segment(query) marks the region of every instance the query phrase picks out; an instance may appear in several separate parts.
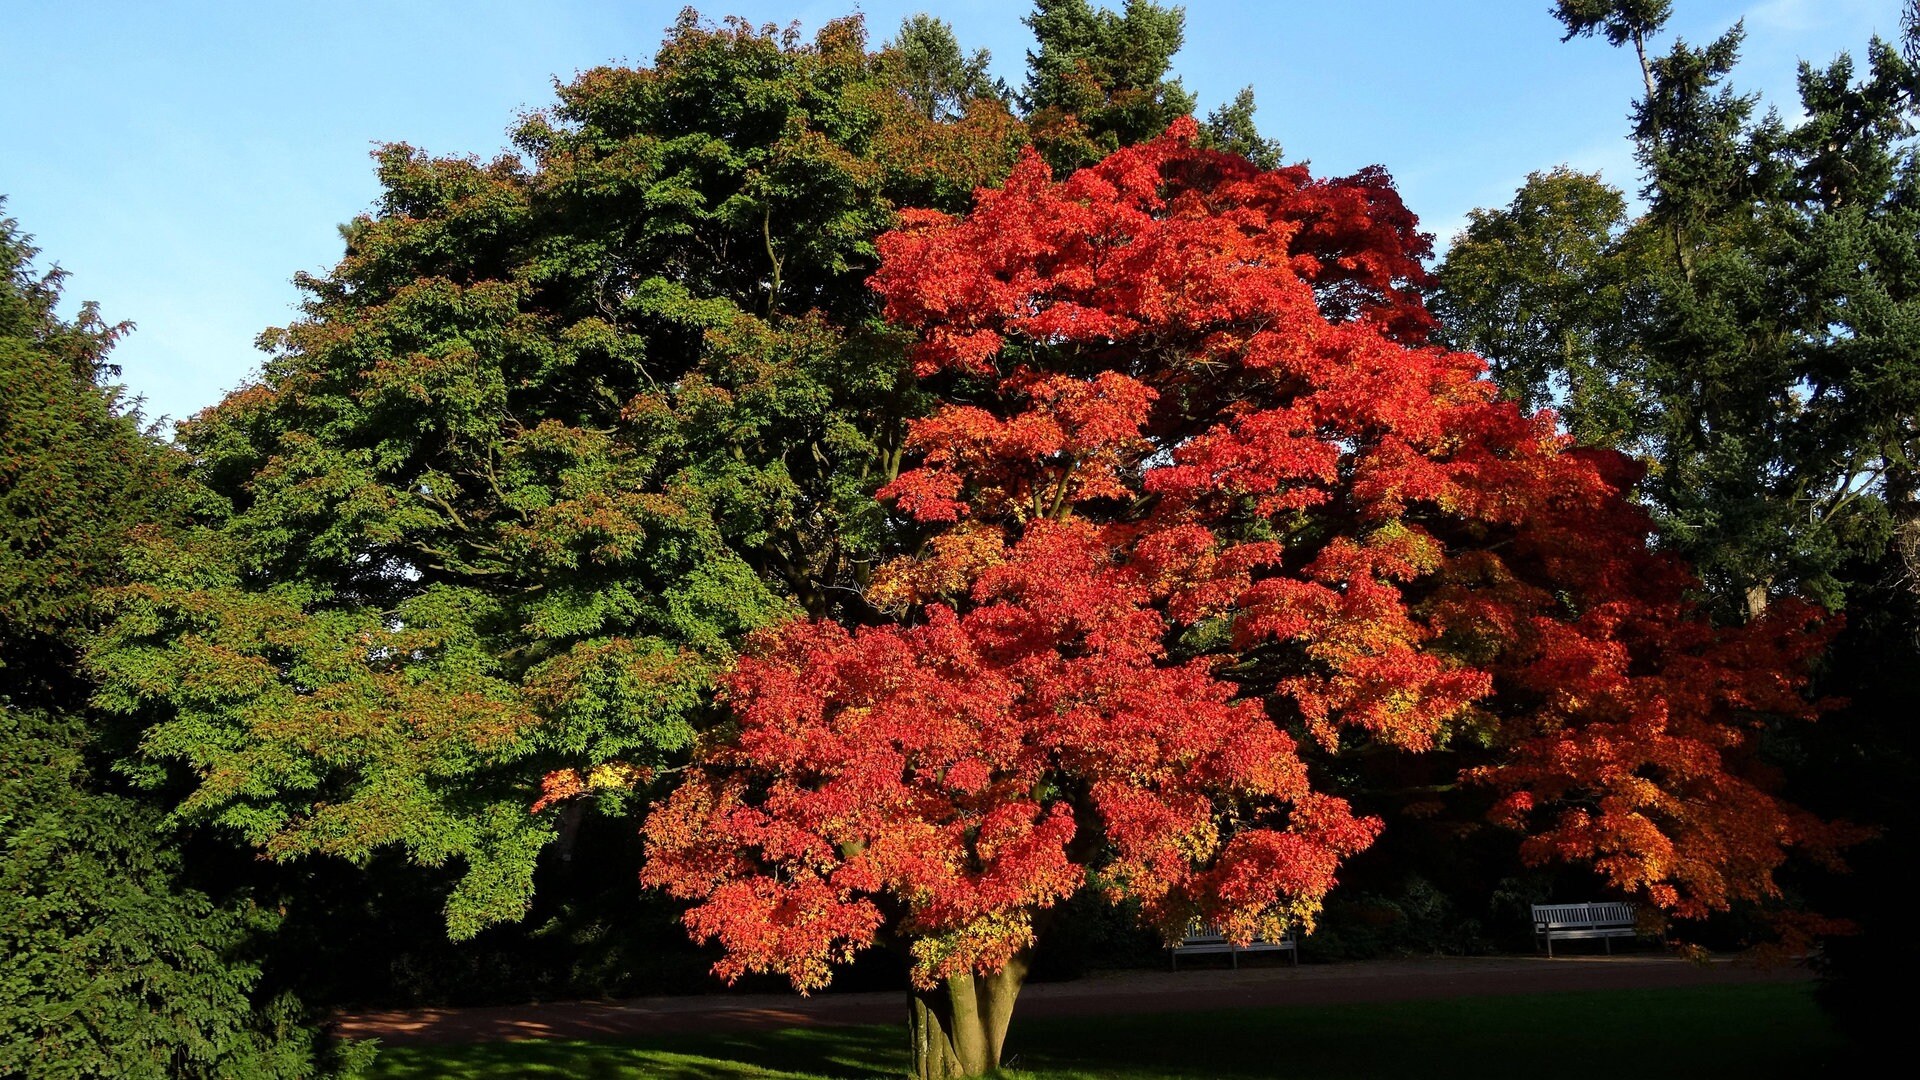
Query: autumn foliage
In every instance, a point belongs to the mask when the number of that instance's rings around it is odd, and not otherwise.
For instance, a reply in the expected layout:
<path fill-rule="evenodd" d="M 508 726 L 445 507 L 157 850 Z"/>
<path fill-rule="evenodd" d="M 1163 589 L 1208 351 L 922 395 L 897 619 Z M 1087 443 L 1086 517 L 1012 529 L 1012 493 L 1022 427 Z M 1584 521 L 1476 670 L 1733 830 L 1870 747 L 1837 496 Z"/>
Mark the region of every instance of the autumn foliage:
<path fill-rule="evenodd" d="M 1299 166 L 1270 171 L 1194 145 L 1195 125 L 1182 120 L 1163 136 L 1057 181 L 1033 154 L 964 216 L 912 211 L 880 243 L 887 318 L 915 333 L 914 371 L 945 404 L 909 429 L 917 462 L 879 493 L 924 541 L 874 574 L 866 598 L 892 621 L 858 628 L 801 620 L 763 632 L 725 686 L 738 728 L 707 743 L 685 781 L 649 818 L 647 880 L 693 902 L 688 927 L 724 945 L 721 975 L 778 970 L 804 990 L 826 983 L 831 965 L 878 941 L 910 949 L 917 985 L 996 971 L 1028 948 L 1047 911 L 1082 887 L 1131 901 L 1169 938 L 1203 918 L 1241 942 L 1312 920 L 1343 859 L 1370 844 L 1382 822 L 1354 809 L 1312 763 L 1355 751 L 1452 752 L 1530 860 L 1590 863 L 1610 885 L 1684 918 L 1776 892 L 1772 874 L 1790 849 L 1829 847 L 1833 831 L 1772 796 L 1753 749 L 1759 722 L 1810 716 L 1802 674 L 1824 635 L 1810 611 L 1786 602 L 1738 629 L 1713 626 L 1693 603 L 1691 571 L 1659 549 L 1647 517 L 1623 499 L 1636 470 L 1617 454 L 1570 450 L 1551 420 L 1498 399 L 1480 358 L 1428 345 L 1420 264 L 1429 246 L 1382 173 L 1321 181 Z"/>
<path fill-rule="evenodd" d="M 731 687 L 743 731 L 710 762 L 724 771 L 683 786 L 648 826 L 655 850 L 648 874 L 684 894 L 706 895 L 689 924 L 729 948 L 721 973 L 781 969 L 805 989 L 825 983 L 828 963 L 869 942 L 897 906 L 921 983 L 998 967 L 1032 942 L 1034 915 L 1086 885 L 1096 837 L 1112 849 L 1096 882 L 1109 896 L 1138 898 L 1159 922 L 1178 927 L 1198 911 L 1219 912 L 1242 936 L 1279 928 L 1282 919 L 1311 916 L 1341 857 L 1368 844 L 1377 823 L 1353 816 L 1341 800 L 1312 792 L 1293 740 L 1213 673 L 1209 659 L 1169 663 L 1163 643 L 1170 623 L 1152 604 L 1154 590 L 1085 521 L 1038 521 L 973 579 L 965 614 L 936 602 L 919 625 L 846 631 L 831 624 L 798 623 L 738 670 Z M 1218 820 L 1229 813 L 1241 823 L 1229 832 Z"/>

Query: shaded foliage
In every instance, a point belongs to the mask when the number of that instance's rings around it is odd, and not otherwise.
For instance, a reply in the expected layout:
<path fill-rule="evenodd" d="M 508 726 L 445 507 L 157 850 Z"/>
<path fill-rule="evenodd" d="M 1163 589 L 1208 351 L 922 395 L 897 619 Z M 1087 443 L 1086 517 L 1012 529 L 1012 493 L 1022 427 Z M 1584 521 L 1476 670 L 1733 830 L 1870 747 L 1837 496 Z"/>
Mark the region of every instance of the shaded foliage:
<path fill-rule="evenodd" d="M 1901 794 L 1915 763 L 1911 720 L 1920 703 L 1911 675 L 1920 658 L 1914 611 L 1920 532 L 1915 473 L 1920 388 L 1920 146 L 1914 135 L 1920 89 L 1920 6 L 1905 4 L 1903 41 L 1872 40 L 1859 63 L 1844 53 L 1826 66 L 1799 66 L 1799 116 L 1790 123 L 1728 84 L 1743 36 L 1739 25 L 1703 47 L 1676 40 L 1663 55 L 1654 48 L 1671 10 L 1665 0 L 1562 0 L 1557 9 L 1569 37 L 1595 35 L 1635 51 L 1644 92 L 1631 115 L 1647 210 L 1629 221 L 1614 190 L 1578 173 L 1535 174 L 1509 209 L 1478 212 L 1440 272 L 1437 303 L 1458 338 L 1488 351 L 1509 395 L 1553 397 L 1576 436 L 1640 454 L 1653 470 L 1641 494 L 1663 525 L 1663 543 L 1696 559 L 1722 619 L 1755 619 L 1783 594 L 1807 595 L 1846 612 L 1817 688 L 1841 702 L 1818 727 L 1769 731 L 1764 749 L 1804 805 L 1876 825 L 1881 834 L 1860 848 L 1852 876 L 1794 875 L 1789 884 L 1816 910 L 1850 919 L 1863 934 L 1826 940 L 1827 996 L 1858 1035 L 1883 1039 L 1891 1030 L 1877 992 L 1912 956 L 1889 899 L 1909 891 L 1913 814 Z"/>
<path fill-rule="evenodd" d="M 1899 557 L 1888 553 L 1875 565 L 1852 568 L 1855 585 L 1849 590 L 1848 625 L 1836 642 L 1824 681 L 1827 690 L 1846 695 L 1846 704 L 1820 725 L 1782 748 L 1797 799 L 1875 825 L 1879 834 L 1849 856 L 1850 874 L 1800 879 L 1809 906 L 1850 919 L 1854 931 L 1824 940 L 1819 965 L 1823 978 L 1820 998 L 1842 1031 L 1861 1042 L 1890 1049 L 1900 1044 L 1901 1010 L 1885 991 L 1920 959 L 1899 898 L 1912 888 L 1914 851 L 1920 842 L 1920 818 L 1909 795 L 1913 777 L 1920 774 L 1920 738 L 1912 718 L 1920 713 L 1920 692 L 1913 675 L 1920 667 L 1920 591 Z"/>
<path fill-rule="evenodd" d="M 96 765 L 120 746 L 116 733 L 86 708 L 87 681 L 78 666 L 79 643 L 96 616 L 95 591 L 124 579 L 120 551 L 136 531 L 162 525 L 177 515 L 182 501 L 169 452 L 147 436 L 111 386 L 107 350 L 130 326 L 106 323 L 89 303 L 70 321 L 58 314 L 62 272 L 35 273 L 35 251 L 12 219 L 0 219 L 0 552 L 0 888 L 9 899 L 0 911 L 0 1074 L 48 1077 L 302 1077 L 315 1075 L 333 1056 L 294 998 L 266 993 L 257 961 L 263 935 L 275 920 L 245 901 L 223 905 L 182 883 L 182 862 L 153 805 L 114 791 Z M 351 1072 L 368 1054 L 352 1048 L 333 1063 Z"/>
<path fill-rule="evenodd" d="M 0 885 L 10 899 L 0 912 L 0 950 L 9 960 L 0 977 L 0 1073 L 51 1078 L 286 1078 L 355 1074 L 371 1056 L 371 1046 L 333 1046 L 290 994 L 263 1000 L 260 955 L 277 919 L 248 905 L 222 906 L 180 883 L 181 859 L 164 841 L 159 811 L 132 798 L 101 792 L 81 759 L 88 737 L 78 721 L 0 705 L 0 738 L 8 763 L 0 773 Z"/>

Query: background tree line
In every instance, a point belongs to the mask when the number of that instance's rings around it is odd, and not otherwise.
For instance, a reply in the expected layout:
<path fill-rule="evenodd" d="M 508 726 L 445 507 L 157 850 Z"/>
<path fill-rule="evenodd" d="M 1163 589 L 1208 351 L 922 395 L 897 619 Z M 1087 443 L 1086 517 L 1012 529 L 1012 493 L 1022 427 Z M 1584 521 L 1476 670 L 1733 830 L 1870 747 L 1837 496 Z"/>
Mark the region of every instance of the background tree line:
<path fill-rule="evenodd" d="M 1435 271 L 1434 306 L 1451 341 L 1486 355 L 1504 392 L 1520 402 L 1554 406 L 1577 442 L 1616 447 L 1647 463 L 1639 497 L 1656 514 L 1662 540 L 1698 566 L 1725 620 L 1753 619 L 1780 595 L 1812 596 L 1842 615 L 1844 628 L 1829 650 L 1821 689 L 1845 702 L 1812 729 L 1777 732 L 1771 753 L 1807 805 L 1885 830 L 1853 855 L 1853 874 L 1801 882 L 1812 907 L 1853 918 L 1865 932 L 1826 942 L 1836 1014 L 1866 1031 L 1885 1019 L 1862 986 L 1913 956 L 1888 921 L 1915 826 L 1901 778 L 1913 775 L 1916 660 L 1920 662 L 1920 512 L 1915 485 L 1920 417 L 1920 173 L 1913 128 L 1920 75 L 1920 7 L 1906 3 L 1901 41 L 1872 40 L 1860 62 L 1845 53 L 1825 65 L 1800 64 L 1796 122 L 1730 83 L 1744 33 L 1738 24 L 1707 45 L 1661 41 L 1670 0 L 1561 0 L 1557 10 L 1569 38 L 1599 37 L 1631 54 L 1642 92 L 1632 105 L 1630 134 L 1640 168 L 1639 210 L 1608 180 L 1562 167 L 1532 174 L 1507 207 L 1476 211 Z"/>

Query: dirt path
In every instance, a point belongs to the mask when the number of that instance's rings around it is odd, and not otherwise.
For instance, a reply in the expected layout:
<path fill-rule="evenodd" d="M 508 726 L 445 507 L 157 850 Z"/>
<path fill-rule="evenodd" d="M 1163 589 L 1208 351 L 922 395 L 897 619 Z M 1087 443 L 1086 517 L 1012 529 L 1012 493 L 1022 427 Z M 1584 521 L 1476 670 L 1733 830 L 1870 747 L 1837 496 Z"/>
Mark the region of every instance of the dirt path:
<path fill-rule="evenodd" d="M 1702 964 L 1665 957 L 1440 958 L 1294 967 L 1264 966 L 1230 970 L 1106 973 L 1071 982 L 1035 984 L 1021 993 L 1021 1016 L 1123 1015 L 1291 1005 L 1358 1003 L 1589 990 L 1675 987 L 1806 980 L 1806 969 L 1726 960 Z M 888 1023 L 904 1020 L 905 1002 L 900 992 L 817 995 L 717 995 L 468 1008 L 357 1012 L 339 1017 L 338 1034 L 355 1038 L 377 1037 L 389 1045 L 555 1038 L 600 1039 L 749 1028 Z"/>

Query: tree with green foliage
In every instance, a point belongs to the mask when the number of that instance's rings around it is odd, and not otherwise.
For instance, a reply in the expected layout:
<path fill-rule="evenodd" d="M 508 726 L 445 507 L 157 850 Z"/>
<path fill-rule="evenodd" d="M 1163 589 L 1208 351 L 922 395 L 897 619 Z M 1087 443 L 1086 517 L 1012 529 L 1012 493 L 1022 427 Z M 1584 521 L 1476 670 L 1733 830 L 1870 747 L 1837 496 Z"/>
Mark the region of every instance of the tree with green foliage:
<path fill-rule="evenodd" d="M 1433 307 L 1449 344 L 1484 355 L 1502 392 L 1528 411 L 1555 406 L 1569 434 L 1582 445 L 1607 446 L 1641 454 L 1652 452 L 1646 438 L 1651 423 L 1639 370 L 1642 355 L 1624 313 L 1637 301 L 1650 256 L 1643 233 L 1630 235 L 1625 195 L 1598 177 L 1563 167 L 1531 174 L 1507 208 L 1473 210 L 1437 272 Z"/>
<path fill-rule="evenodd" d="M 1119 148 L 1159 136 L 1173 120 L 1192 114 L 1197 100 L 1177 78 L 1166 78 L 1184 35 L 1184 9 L 1160 6 L 1148 0 L 1128 0 L 1121 12 L 1095 7 L 1087 0 L 1036 0 L 1034 11 L 1023 20 L 1036 37 L 1037 51 L 1028 52 L 1028 76 L 1019 100 L 1028 113 L 1035 143 L 1057 173 L 1094 163 Z"/>
<path fill-rule="evenodd" d="M 1792 126 L 1726 84 L 1744 33 L 1739 25 L 1703 48 L 1677 40 L 1663 57 L 1650 51 L 1670 12 L 1667 0 L 1564 0 L 1557 11 L 1570 37 L 1596 35 L 1636 51 L 1645 89 L 1633 112 L 1633 138 L 1644 178 L 1645 213 L 1627 223 L 1614 193 L 1597 181 L 1564 172 L 1533 177 L 1508 209 L 1478 213 L 1440 270 L 1438 302 L 1459 341 L 1487 351 L 1515 397 L 1554 396 L 1576 436 L 1638 453 L 1653 467 L 1644 491 L 1672 542 L 1697 563 L 1730 613 L 1751 618 L 1775 596 L 1797 592 L 1838 604 L 1843 562 L 1884 549 L 1893 530 L 1912 515 L 1920 394 L 1920 146 L 1914 137 L 1920 67 L 1888 42 L 1874 39 L 1861 70 L 1844 54 L 1824 69 L 1802 64 L 1799 90 L 1804 119 Z"/>
<path fill-rule="evenodd" d="M 984 48 L 967 53 L 959 43 L 950 24 L 922 12 L 904 19 L 894 38 L 885 43 L 886 64 L 893 73 L 905 97 L 930 121 L 960 119 L 974 102 L 998 100 L 1003 104 L 1010 98 L 1010 90 L 989 75 L 990 54 Z"/>
<path fill-rule="evenodd" d="M 1176 119 L 1192 114 L 1197 100 L 1176 77 L 1167 77 L 1184 36 L 1184 8 L 1159 6 L 1148 0 L 1129 0 L 1120 12 L 1095 7 L 1087 0 L 1036 0 L 1035 11 L 1023 20 L 1036 36 L 1038 49 L 1028 53 L 1028 77 L 1018 100 L 1026 111 L 1035 144 L 1058 174 L 1094 163 L 1115 150 L 1157 137 Z M 1265 170 L 1281 164 L 1281 143 L 1261 135 L 1254 121 L 1255 106 L 1252 87 L 1245 87 L 1229 102 L 1207 114 L 1200 141 L 1207 147 L 1241 155 Z"/>
<path fill-rule="evenodd" d="M 402 144 L 379 150 L 380 206 L 346 228 L 347 254 L 329 274 L 298 279 L 307 297 L 301 319 L 262 338 L 271 355 L 258 381 L 178 428 L 206 507 L 187 531 L 146 541 L 133 553 L 137 582 L 113 594 L 115 620 L 92 655 L 104 704 L 144 730 L 138 777 L 189 785 L 174 819 L 229 829 L 278 860 L 402 851 L 418 864 L 460 868 L 445 909 L 449 930 L 461 939 L 526 910 L 540 853 L 578 825 L 585 803 L 561 797 L 589 790 L 602 810 L 620 813 L 676 764 L 712 714 L 712 685 L 746 632 L 796 612 L 861 619 L 861 590 L 891 528 L 872 492 L 898 472 L 906 419 L 922 409 L 898 336 L 884 329 L 864 280 L 875 265 L 873 241 L 901 205 L 953 206 L 1009 170 L 1025 136 L 993 87 L 938 23 L 911 20 L 889 47 L 870 53 L 858 18 L 829 22 L 810 42 L 772 26 L 706 23 L 687 11 L 647 68 L 594 68 L 559 89 L 559 104 L 518 124 L 513 153 L 491 161 L 431 157 Z"/>
<path fill-rule="evenodd" d="M 84 304 L 71 321 L 57 313 L 65 273 L 57 269 L 38 275 L 31 265 L 36 251 L 11 218 L 0 218 L 0 698 L 69 710 L 84 702 L 85 688 L 74 669 L 72 647 L 96 588 L 109 582 L 130 528 L 159 514 L 166 498 L 169 463 L 156 445 L 142 436 L 135 416 L 120 405 L 117 391 L 100 384 L 117 373 L 105 360 L 109 349 L 132 326 L 104 322 L 95 304 Z"/>
<path fill-rule="evenodd" d="M 98 765 L 118 749 L 116 737 L 86 707 L 88 684 L 77 663 L 81 640 L 94 620 L 96 591 L 122 579 L 121 549 L 133 535 L 175 517 L 181 495 L 170 453 L 140 429 L 138 413 L 122 405 L 106 353 L 130 324 L 108 324 L 89 303 L 71 320 L 58 315 L 63 272 L 34 272 L 35 250 L 11 219 L 0 219 L 0 887 L 0 956 L 0 1074 L 48 1077 L 307 1077 L 334 1056 L 288 995 L 265 1000 L 257 954 L 273 918 L 244 901 L 223 905 L 181 883 L 182 861 L 153 806 L 115 790 Z M 368 1055 L 358 1048 L 332 1064 L 351 1067 Z"/>
<path fill-rule="evenodd" d="M 0 774 L 0 887 L 10 899 L 0 910 L 0 952 L 10 960 L 0 975 L 0 1075 L 54 1078 L 289 1078 L 354 1074 L 371 1057 L 372 1045 L 331 1046 L 290 994 L 262 1000 L 260 954 L 277 918 L 247 904 L 223 906 L 180 883 L 181 857 L 164 843 L 159 811 L 134 798 L 103 792 L 83 759 L 90 735 L 73 717 L 0 705 L 0 740 L 9 764 Z"/>
<path fill-rule="evenodd" d="M 1254 120 L 1256 109 L 1253 91 L 1250 86 L 1240 90 L 1232 102 L 1210 111 L 1201 129 L 1200 145 L 1244 157 L 1262 170 L 1278 169 L 1282 163 L 1283 150 L 1279 141 L 1261 135 Z"/>

